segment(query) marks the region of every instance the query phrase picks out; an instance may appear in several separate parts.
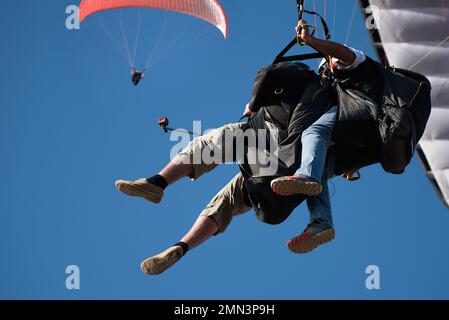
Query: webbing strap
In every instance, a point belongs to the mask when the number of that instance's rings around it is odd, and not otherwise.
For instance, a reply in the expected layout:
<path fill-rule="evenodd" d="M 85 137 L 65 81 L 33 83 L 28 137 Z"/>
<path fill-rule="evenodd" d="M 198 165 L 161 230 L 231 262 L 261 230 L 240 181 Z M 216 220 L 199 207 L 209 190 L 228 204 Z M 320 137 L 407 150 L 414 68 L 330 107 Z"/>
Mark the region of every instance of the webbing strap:
<path fill-rule="evenodd" d="M 318 16 L 320 18 L 324 33 L 326 41 L 327 40 L 329 40 L 331 38 L 328 26 L 325 20 L 321 15 L 316 12 L 305 10 L 304 11 L 304 12 L 312 15 Z"/>
<path fill-rule="evenodd" d="M 325 58 L 325 57 L 322 53 L 318 52 L 316 53 L 305 54 L 299 55 L 285 56 L 277 59 L 275 62 L 275 63 L 291 61 L 299 61 L 315 59 L 321 58 Z"/>
<path fill-rule="evenodd" d="M 283 61 L 292 61 L 312 59 L 317 58 L 324 57 L 324 55 L 319 52 L 320 56 L 300 55 L 285 57 L 286 53 L 298 43 L 297 35 L 276 57 L 273 62 L 273 64 Z M 330 34 L 329 29 L 325 20 L 321 15 L 315 12 L 306 10 L 303 9 L 303 2 L 298 1 L 298 10 L 300 21 L 302 18 L 302 13 L 304 12 L 309 14 L 318 16 L 320 18 L 323 28 L 326 40 L 330 39 Z"/>

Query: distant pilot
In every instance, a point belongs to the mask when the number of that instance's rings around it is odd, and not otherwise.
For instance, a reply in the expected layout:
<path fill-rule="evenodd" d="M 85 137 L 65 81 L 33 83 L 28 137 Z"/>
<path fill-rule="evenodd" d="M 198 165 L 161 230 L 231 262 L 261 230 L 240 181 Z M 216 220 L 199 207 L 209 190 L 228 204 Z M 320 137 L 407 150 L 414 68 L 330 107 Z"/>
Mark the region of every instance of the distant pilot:
<path fill-rule="evenodd" d="M 136 87 L 143 78 L 144 80 L 144 70 L 140 71 L 137 70 L 133 68 L 131 71 L 131 78 L 132 82 Z"/>

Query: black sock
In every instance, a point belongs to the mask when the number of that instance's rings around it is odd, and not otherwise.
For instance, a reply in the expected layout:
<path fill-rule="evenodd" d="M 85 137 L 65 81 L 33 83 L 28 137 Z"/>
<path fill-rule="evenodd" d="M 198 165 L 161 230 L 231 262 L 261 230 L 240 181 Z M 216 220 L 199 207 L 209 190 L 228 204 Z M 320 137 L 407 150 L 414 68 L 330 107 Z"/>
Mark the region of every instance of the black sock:
<path fill-rule="evenodd" d="M 147 181 L 163 189 L 165 189 L 168 185 L 166 181 L 162 176 L 158 174 L 159 175 L 152 176 L 154 177 L 147 178 Z"/>
<path fill-rule="evenodd" d="M 179 242 L 174 245 L 175 246 L 180 246 L 183 250 L 183 256 L 188 252 L 189 248 L 188 244 L 187 244 L 183 242 Z"/>

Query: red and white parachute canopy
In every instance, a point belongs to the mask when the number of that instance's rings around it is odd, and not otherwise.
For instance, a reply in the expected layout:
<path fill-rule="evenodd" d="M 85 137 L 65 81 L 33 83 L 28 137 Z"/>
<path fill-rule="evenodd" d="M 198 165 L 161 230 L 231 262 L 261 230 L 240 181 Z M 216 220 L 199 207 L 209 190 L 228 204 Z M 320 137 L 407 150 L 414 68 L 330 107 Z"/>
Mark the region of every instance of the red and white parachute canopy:
<path fill-rule="evenodd" d="M 215 0 L 83 0 L 80 5 L 79 10 L 80 21 L 83 21 L 87 17 L 97 12 L 114 9 L 136 7 L 162 9 L 178 12 L 193 16 L 206 21 L 215 26 L 220 30 L 225 38 L 227 38 L 228 30 L 228 26 L 226 14 L 220 4 Z"/>

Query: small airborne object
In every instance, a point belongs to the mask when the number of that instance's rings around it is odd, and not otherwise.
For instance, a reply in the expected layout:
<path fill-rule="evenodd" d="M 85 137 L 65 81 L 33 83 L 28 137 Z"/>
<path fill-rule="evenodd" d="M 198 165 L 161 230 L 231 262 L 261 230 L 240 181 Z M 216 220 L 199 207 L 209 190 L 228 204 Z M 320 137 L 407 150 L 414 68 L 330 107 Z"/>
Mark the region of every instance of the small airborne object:
<path fill-rule="evenodd" d="M 145 74 L 145 70 L 140 71 L 133 68 L 131 71 L 131 80 L 135 87 L 136 86 L 140 83 L 140 81 L 144 79 Z"/>

